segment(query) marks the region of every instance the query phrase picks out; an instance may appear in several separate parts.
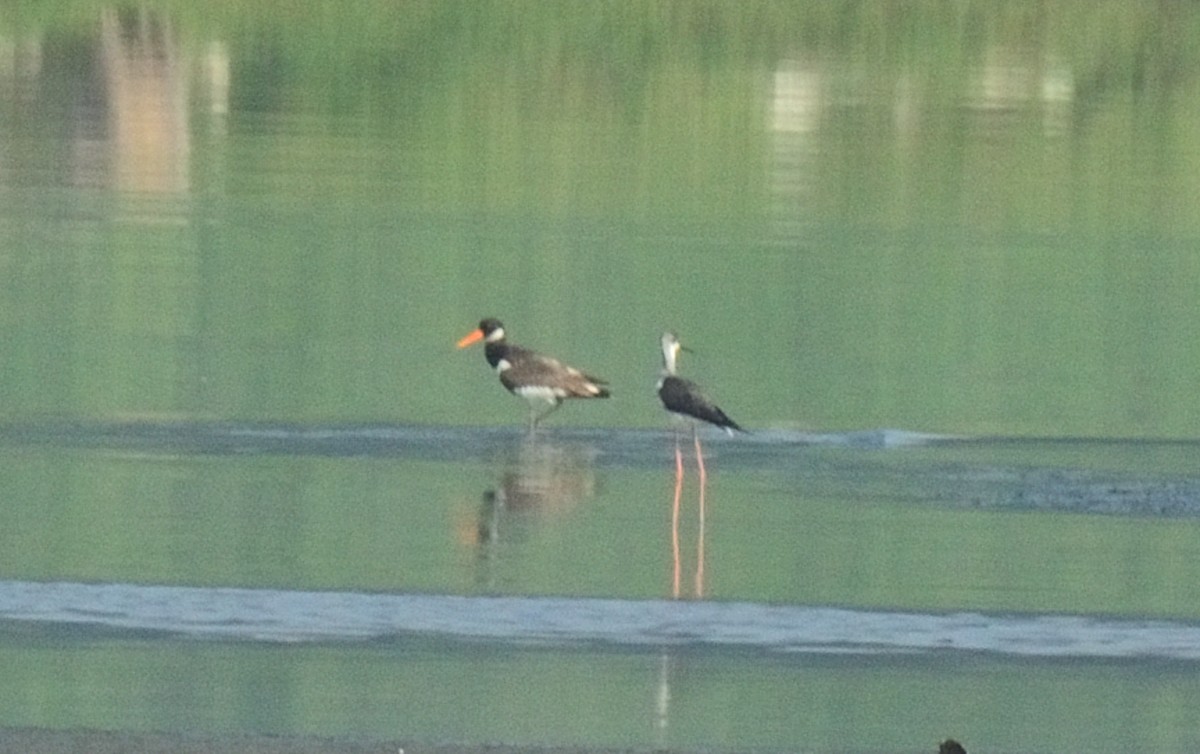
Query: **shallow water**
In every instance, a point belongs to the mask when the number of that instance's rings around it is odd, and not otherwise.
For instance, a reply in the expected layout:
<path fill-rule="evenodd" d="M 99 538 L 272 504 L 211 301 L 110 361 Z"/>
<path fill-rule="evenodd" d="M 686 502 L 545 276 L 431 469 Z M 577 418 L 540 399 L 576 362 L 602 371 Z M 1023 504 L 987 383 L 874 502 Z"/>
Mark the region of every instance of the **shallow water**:
<path fill-rule="evenodd" d="M 950 734 L 981 751 L 1199 751 L 1193 634 L 1200 609 L 1198 247 L 1200 8 L 1180 3 L 703 3 L 534 4 L 368 0 L 294 7 L 236 0 L 189 5 L 66 0 L 0 12 L 0 608 L 0 725 L 337 734 L 406 739 L 569 743 L 792 751 L 928 751 Z M 503 318 L 513 338 L 610 379 L 613 399 L 565 406 L 533 442 L 517 428 L 524 414 L 479 355 L 452 345 L 484 315 Z M 695 349 L 682 364 L 751 435 L 703 434 L 709 477 L 703 489 L 686 435 L 681 482 L 654 388 L 664 328 Z"/>
<path fill-rule="evenodd" d="M 704 434 L 708 471 L 703 528 L 691 443 L 686 443 L 677 535 L 673 531 L 673 441 L 670 433 L 640 430 L 549 428 L 532 439 L 514 428 L 77 421 L 11 425 L 3 429 L 5 581 L 0 582 L 0 652 L 24 693 L 7 695 L 5 724 L 188 731 L 305 733 L 427 740 L 790 751 L 923 751 L 950 734 L 995 751 L 1126 751 L 1148 737 L 1182 752 L 1200 736 L 1187 711 L 1200 696 L 1200 577 L 1192 444 L 941 437 L 897 430 L 816 434 L 778 431 L 739 436 Z M 1083 717 L 1089 726 L 1064 728 L 1053 721 Z M 1130 696 L 1155 704 L 1131 713 Z M 246 694 L 270 702 L 245 708 Z"/>

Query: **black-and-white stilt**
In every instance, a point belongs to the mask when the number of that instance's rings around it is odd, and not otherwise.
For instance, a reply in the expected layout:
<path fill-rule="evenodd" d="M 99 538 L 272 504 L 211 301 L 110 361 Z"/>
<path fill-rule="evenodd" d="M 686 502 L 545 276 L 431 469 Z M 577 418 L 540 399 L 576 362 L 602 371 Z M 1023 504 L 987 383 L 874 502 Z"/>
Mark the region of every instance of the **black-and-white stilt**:
<path fill-rule="evenodd" d="M 691 421 L 699 454 L 699 444 L 696 426 L 698 422 L 705 422 L 721 428 L 730 434 L 734 431 L 744 431 L 741 427 L 714 403 L 695 382 L 676 375 L 678 354 L 682 350 L 687 350 L 673 333 L 667 332 L 662 335 L 661 344 L 664 365 L 662 375 L 657 387 L 659 396 L 666 410 L 674 416 Z M 701 470 L 703 474 L 703 463 L 700 459 Z"/>
<path fill-rule="evenodd" d="M 552 358 L 508 342 L 503 324 L 494 318 L 481 320 L 477 328 L 458 341 L 457 348 L 464 348 L 480 340 L 484 340 L 486 361 L 496 370 L 503 386 L 512 393 L 527 400 L 530 407 L 529 430 L 534 431 L 538 423 L 562 404 L 567 398 L 606 398 L 611 395 L 606 382 Z M 541 404 L 549 406 L 539 413 L 538 408 Z"/>
<path fill-rule="evenodd" d="M 697 568 L 695 576 L 695 592 L 697 597 L 702 597 L 704 592 L 705 497 L 706 473 L 697 427 L 699 422 L 706 422 L 722 428 L 730 433 L 744 430 L 714 403 L 695 382 L 676 375 L 678 353 L 686 349 L 672 332 L 667 332 L 660 338 L 664 363 L 662 375 L 657 387 L 659 396 L 666 410 L 674 416 L 691 422 L 700 481 L 699 492 L 699 525 L 697 537 Z M 680 556 L 678 531 L 680 495 L 682 484 L 683 469 L 678 430 L 675 431 L 675 462 L 676 474 L 672 513 L 673 596 L 679 597 L 680 567 Z"/>

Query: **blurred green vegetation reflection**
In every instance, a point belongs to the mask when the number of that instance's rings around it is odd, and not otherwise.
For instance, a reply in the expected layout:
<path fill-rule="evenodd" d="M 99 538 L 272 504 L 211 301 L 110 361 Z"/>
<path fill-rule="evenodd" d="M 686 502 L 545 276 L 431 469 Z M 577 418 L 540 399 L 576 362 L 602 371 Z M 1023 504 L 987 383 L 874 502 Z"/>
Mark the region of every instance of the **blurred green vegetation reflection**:
<path fill-rule="evenodd" d="M 651 426 L 661 421 L 650 393 L 660 329 L 676 328 L 702 352 L 684 368 L 706 379 L 749 426 L 874 427 L 1047 436 L 1193 436 L 1200 411 L 1196 390 L 1200 135 L 1191 121 L 1200 97 L 1200 23 L 1191 5 L 1143 3 L 825 3 L 796 7 L 771 3 L 316 3 L 301 13 L 253 3 L 160 3 L 114 8 L 87 3 L 23 4 L 0 10 L 0 99 L 3 295 L 0 299 L 3 416 L 174 416 L 293 420 L 374 419 L 428 423 L 510 423 L 520 416 L 475 357 L 454 353 L 451 341 L 483 315 L 502 316 L 514 336 L 612 378 L 618 400 L 560 413 L 557 423 Z"/>
<path fill-rule="evenodd" d="M 749 429 L 844 430 L 887 427 L 948 434 L 1068 438 L 1195 438 L 1200 421 L 1200 128 L 1200 5 L 1184 2 L 544 2 L 389 1 L 58 3 L 0 4 L 0 423 L 5 429 L 57 420 L 325 424 L 520 425 L 525 408 L 504 393 L 478 352 L 455 352 L 453 342 L 485 315 L 503 318 L 512 337 L 612 380 L 614 400 L 566 407 L 549 423 L 614 428 L 664 426 L 654 392 L 660 331 L 672 328 L 697 349 L 681 365 Z M 0 626 L 3 724 L 260 731 L 718 749 L 928 750 L 950 732 L 980 751 L 1196 751 L 1193 670 L 1147 663 L 902 662 L 553 652 L 367 647 L 270 648 L 119 637 L 90 641 Z M 670 588 L 670 465 L 588 466 L 549 474 L 558 504 L 499 514 L 490 506 L 512 471 L 496 461 L 186 453 L 6 444 L 0 451 L 0 578 L 360 590 L 666 597 Z M 986 446 L 986 450 L 803 448 L 769 466 L 712 465 L 705 597 L 907 610 L 983 610 L 1200 618 L 1200 557 L 1192 519 L 979 505 L 946 474 L 1110 472 L 1121 483 L 1167 486 L 1194 473 L 1195 449 L 1190 442 Z M 674 679 L 671 724 L 657 718 L 663 672 Z M 694 558 L 698 526 L 689 507 L 682 538 Z"/>

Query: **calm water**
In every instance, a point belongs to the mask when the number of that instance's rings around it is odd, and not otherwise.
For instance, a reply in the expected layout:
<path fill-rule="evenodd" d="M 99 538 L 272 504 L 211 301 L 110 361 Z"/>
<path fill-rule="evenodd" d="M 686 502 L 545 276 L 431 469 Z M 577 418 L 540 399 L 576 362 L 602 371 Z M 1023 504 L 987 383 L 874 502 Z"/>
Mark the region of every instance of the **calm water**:
<path fill-rule="evenodd" d="M 304 16 L 232 0 L 195 8 L 77 3 L 0 12 L 0 663 L 15 680 L 0 694 L 0 725 L 269 732 L 449 740 L 809 751 L 929 751 L 951 734 L 976 751 L 1197 751 L 1200 637 L 1200 391 L 1200 130 L 1200 11 L 1185 4 L 824 4 L 791 10 L 772 4 L 357 3 L 316 6 Z M 535 442 L 522 437 L 523 405 L 503 392 L 479 353 L 452 347 L 483 316 L 501 316 L 516 341 L 548 350 L 611 380 L 614 398 L 564 407 Z M 689 446 L 676 523 L 673 445 L 653 392 L 662 329 L 673 328 L 696 350 L 682 362 L 752 434 L 705 437 L 710 475 L 702 497 Z"/>

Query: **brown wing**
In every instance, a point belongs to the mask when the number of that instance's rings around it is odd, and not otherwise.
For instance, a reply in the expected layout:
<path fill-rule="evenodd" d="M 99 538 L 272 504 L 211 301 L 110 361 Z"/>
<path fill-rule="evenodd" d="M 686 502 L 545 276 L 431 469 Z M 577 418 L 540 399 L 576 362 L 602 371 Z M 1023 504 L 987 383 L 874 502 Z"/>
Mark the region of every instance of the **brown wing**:
<path fill-rule="evenodd" d="M 511 366 L 500 373 L 500 379 L 506 388 L 514 392 L 523 387 L 534 386 L 549 388 L 561 397 L 584 398 L 609 397 L 610 391 L 602 386 L 606 383 L 556 359 L 521 348 L 510 347 L 506 356 Z"/>

